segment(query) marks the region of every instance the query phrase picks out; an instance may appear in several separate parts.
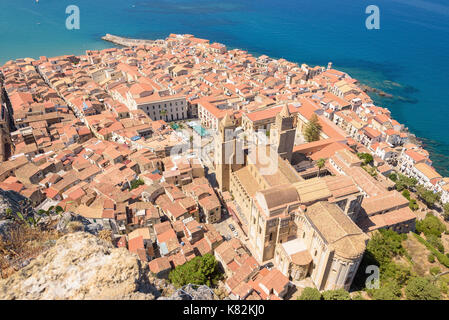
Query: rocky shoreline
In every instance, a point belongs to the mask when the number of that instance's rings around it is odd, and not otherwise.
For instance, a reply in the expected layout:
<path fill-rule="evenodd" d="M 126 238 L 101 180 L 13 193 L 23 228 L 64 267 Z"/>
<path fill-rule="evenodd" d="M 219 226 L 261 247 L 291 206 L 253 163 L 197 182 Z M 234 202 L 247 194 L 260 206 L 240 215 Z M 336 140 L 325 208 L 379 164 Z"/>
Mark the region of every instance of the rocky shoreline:
<path fill-rule="evenodd" d="M 386 92 L 382 90 L 375 88 L 369 86 L 364 84 L 361 84 L 360 87 L 363 91 L 367 93 L 372 92 L 370 93 L 375 93 L 380 96 L 382 97 L 389 98 L 394 98 L 394 96 L 393 95 Z"/>

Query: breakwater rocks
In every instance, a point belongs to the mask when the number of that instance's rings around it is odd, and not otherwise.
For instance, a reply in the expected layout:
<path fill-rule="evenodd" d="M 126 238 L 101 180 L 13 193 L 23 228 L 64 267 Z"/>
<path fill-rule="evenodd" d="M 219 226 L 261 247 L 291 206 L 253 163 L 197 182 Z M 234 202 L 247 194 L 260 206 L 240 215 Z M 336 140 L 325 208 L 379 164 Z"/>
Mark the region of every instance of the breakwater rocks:
<path fill-rule="evenodd" d="M 107 34 L 101 38 L 103 39 L 103 40 L 111 42 L 118 45 L 130 47 L 134 46 L 145 45 L 151 45 L 155 42 L 153 40 L 137 39 L 127 38 L 113 35 L 109 34 Z"/>
<path fill-rule="evenodd" d="M 365 92 L 370 92 L 375 93 L 380 96 L 383 97 L 389 98 L 393 98 L 393 95 L 390 94 L 385 92 L 385 91 L 379 89 L 373 88 L 369 86 L 365 85 L 360 85 L 361 89 Z"/>

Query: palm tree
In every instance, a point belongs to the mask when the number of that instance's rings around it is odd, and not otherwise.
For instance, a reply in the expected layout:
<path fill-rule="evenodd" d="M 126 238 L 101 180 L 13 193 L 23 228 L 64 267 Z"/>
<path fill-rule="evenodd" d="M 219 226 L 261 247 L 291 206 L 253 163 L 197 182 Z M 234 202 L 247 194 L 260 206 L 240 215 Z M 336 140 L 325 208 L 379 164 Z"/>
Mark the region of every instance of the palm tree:
<path fill-rule="evenodd" d="M 320 177 L 321 170 L 325 165 L 326 160 L 323 158 L 319 158 L 321 159 L 317 160 L 316 164 L 318 168 L 318 177 Z"/>

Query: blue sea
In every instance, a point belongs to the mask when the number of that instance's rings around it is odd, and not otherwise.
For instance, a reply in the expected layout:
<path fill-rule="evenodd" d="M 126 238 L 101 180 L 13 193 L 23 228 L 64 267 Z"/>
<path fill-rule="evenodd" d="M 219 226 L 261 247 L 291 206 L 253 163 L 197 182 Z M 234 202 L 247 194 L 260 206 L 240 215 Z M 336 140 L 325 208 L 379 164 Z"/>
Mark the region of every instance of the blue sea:
<path fill-rule="evenodd" d="M 88 49 L 100 49 L 112 46 L 99 38 L 107 33 L 131 37 L 155 39 L 167 37 L 169 33 L 187 33 L 223 43 L 232 48 L 243 48 L 256 55 L 263 54 L 311 65 L 326 65 L 331 60 L 335 68 L 345 71 L 362 82 L 395 95 L 393 99 L 374 97 L 378 104 L 390 109 L 394 118 L 405 125 L 422 140 L 431 155 L 434 165 L 441 174 L 449 176 L 449 6 L 448 0 L 216 0 L 38 0 L 0 0 L 0 63 L 20 57 L 54 56 L 64 54 L 81 54 Z M 67 5 L 77 5 L 80 9 L 81 25 L 79 30 L 67 30 L 65 26 Z M 380 30 L 368 30 L 365 25 L 367 5 L 376 4 L 380 10 Z"/>

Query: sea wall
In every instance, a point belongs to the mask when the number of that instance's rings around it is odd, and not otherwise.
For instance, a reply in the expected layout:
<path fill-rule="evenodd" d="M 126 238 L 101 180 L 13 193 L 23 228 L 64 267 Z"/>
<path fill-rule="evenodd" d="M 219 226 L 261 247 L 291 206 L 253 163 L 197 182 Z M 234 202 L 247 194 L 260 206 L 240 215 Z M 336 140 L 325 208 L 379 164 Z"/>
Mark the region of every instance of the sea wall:
<path fill-rule="evenodd" d="M 107 34 L 101 38 L 103 39 L 103 40 L 111 42 L 118 45 L 130 47 L 134 46 L 145 45 L 152 45 L 154 42 L 154 40 L 136 39 L 127 38 L 113 35 L 109 34 Z"/>

